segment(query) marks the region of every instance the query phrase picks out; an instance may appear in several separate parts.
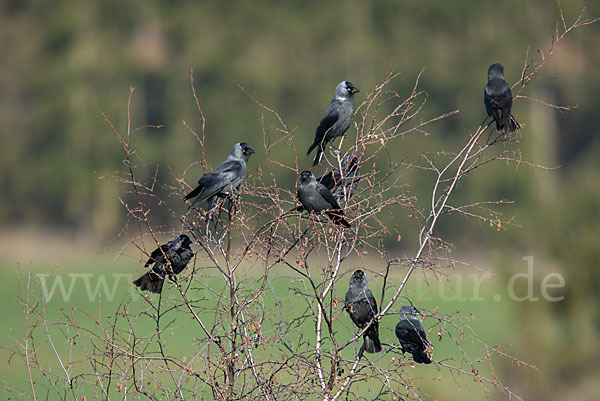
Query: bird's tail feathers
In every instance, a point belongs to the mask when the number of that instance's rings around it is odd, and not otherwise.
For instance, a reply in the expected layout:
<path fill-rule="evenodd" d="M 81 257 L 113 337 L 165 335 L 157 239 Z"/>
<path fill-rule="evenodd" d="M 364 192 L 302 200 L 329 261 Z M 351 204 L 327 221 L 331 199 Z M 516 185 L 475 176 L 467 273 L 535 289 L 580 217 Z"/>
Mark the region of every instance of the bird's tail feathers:
<path fill-rule="evenodd" d="M 158 294 L 161 293 L 164 281 L 164 278 L 157 274 L 153 270 L 136 279 L 133 284 L 140 288 L 140 290 Z"/>
<path fill-rule="evenodd" d="M 413 358 L 416 363 L 429 364 L 433 363 L 424 350 L 422 351 L 418 351 L 413 353 Z"/>
<path fill-rule="evenodd" d="M 318 143 L 317 141 L 313 141 L 313 142 L 310 146 L 307 152 L 307 157 L 317 145 Z"/>
<path fill-rule="evenodd" d="M 347 228 L 351 228 L 351 226 L 348 222 L 343 216 L 343 211 L 341 210 L 337 210 L 328 212 L 327 211 L 327 215 L 332 221 L 333 222 L 338 225 L 342 225 Z"/>
<path fill-rule="evenodd" d="M 203 188 L 199 186 L 198 186 L 189 193 L 183 197 L 183 201 L 191 199 L 197 196 L 202 192 Z"/>
<path fill-rule="evenodd" d="M 368 353 L 377 353 L 382 351 L 382 347 L 379 339 L 377 330 L 373 330 L 372 328 L 365 333 L 363 337 L 365 342 L 365 351 Z"/>
<path fill-rule="evenodd" d="M 509 114 L 508 117 L 508 121 L 506 127 L 506 128 L 508 132 L 509 133 L 521 128 L 519 123 L 518 122 L 512 114 Z"/>
<path fill-rule="evenodd" d="M 313 161 L 313 166 L 317 166 L 321 161 L 323 155 L 323 151 L 322 147 L 319 146 L 315 155 L 315 157 Z"/>
<path fill-rule="evenodd" d="M 507 114 L 502 119 L 496 119 L 496 127 L 497 131 L 501 134 L 509 134 L 516 130 L 522 128 L 518 122 L 515 117 L 511 114 Z"/>

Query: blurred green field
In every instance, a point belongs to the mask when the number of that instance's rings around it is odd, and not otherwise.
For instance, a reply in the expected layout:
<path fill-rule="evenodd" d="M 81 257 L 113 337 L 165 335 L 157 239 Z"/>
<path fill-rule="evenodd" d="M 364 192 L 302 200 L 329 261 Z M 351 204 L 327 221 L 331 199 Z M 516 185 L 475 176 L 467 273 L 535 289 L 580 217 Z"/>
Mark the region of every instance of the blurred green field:
<path fill-rule="evenodd" d="M 108 251 L 101 254 L 92 254 L 86 258 L 69 258 L 64 262 L 48 260 L 12 261 L 3 263 L 4 279 L 0 284 L 0 291 L 8 295 L 2 305 L 4 319 L 1 354 L 3 359 L 11 362 L 1 365 L 0 372 L 5 388 L 19 389 L 26 392 L 30 392 L 27 371 L 20 357 L 11 355 L 10 350 L 23 344 L 24 328 L 24 314 L 18 302 L 19 294 L 23 296 L 27 275 L 50 274 L 45 278 L 50 289 L 57 277 L 61 277 L 68 295 L 72 279 L 75 280 L 68 301 L 64 300 L 59 286 L 46 307 L 47 318 L 51 321 L 65 313 L 72 314 L 78 323 L 94 330 L 95 323 L 81 312 L 87 312 L 109 325 L 118 306 L 127 302 L 129 314 L 146 308 L 146 304 L 130 285 L 131 279 L 122 274 L 136 275 L 141 264 L 132 258 L 124 257 L 116 258 Z M 405 292 L 421 310 L 464 317 L 467 323 L 486 344 L 501 346 L 503 351 L 520 358 L 519 352 L 531 338 L 520 336 L 514 311 L 519 305 L 506 298 L 506 284 L 497 278 L 480 278 L 482 285 L 475 291 L 472 284 L 475 271 L 465 270 L 455 272 L 452 280 L 416 271 Z M 458 374 L 438 365 L 409 367 L 413 382 L 434 399 L 455 400 L 478 400 L 485 396 L 484 388 L 471 377 Z M 423 322 L 434 347 L 433 359 L 452 365 L 461 360 L 463 351 L 475 360 L 481 358 L 475 365 L 481 375 L 490 375 L 482 345 L 466 337 L 460 342 L 462 351 L 455 345 L 456 338 L 443 337 L 442 341 L 438 341 L 436 320 L 430 317 Z M 190 360 L 197 345 L 203 341 L 204 336 L 197 323 L 184 313 L 178 312 L 177 317 L 167 336 L 165 352 L 182 360 Z M 279 298 L 285 311 L 291 316 L 301 311 L 303 299 L 289 290 L 303 285 L 281 266 L 274 270 L 270 277 L 273 291 Z M 53 371 L 61 371 L 57 359 L 47 341 L 47 334 L 40 327 L 35 334 L 40 351 L 37 355 L 38 360 Z M 532 368 L 512 366 L 506 358 L 492 357 L 500 382 L 515 375 L 528 376 L 538 374 Z M 393 329 L 397 321 L 397 316 L 386 316 L 380 324 L 380 334 L 383 344 L 396 344 Z M 335 323 L 339 340 L 349 339 L 354 331 L 347 315 L 342 313 Z M 70 345 L 65 335 L 54 328 L 50 328 L 55 347 L 63 358 L 68 353 Z M 223 285 L 222 281 L 211 276 L 215 273 L 199 270 L 196 276 L 205 285 L 218 292 Z M 135 332 L 138 337 L 154 332 L 154 324 L 150 318 L 136 322 Z M 352 389 L 370 399 L 378 389 L 363 381 Z M 177 295 L 172 285 L 166 284 L 162 305 L 171 305 Z M 347 279 L 342 279 L 336 287 L 335 293 L 341 304 L 347 287 Z M 376 363 L 387 367 L 394 357 L 397 361 L 401 354 L 389 352 Z M 311 323 L 302 325 L 303 336 L 314 336 L 314 327 Z M 373 280 L 370 285 L 379 301 L 381 280 Z M 69 274 L 89 274 L 89 288 L 93 292 L 90 300 L 83 276 L 69 276 Z M 265 308 L 273 308 L 273 297 L 265 294 Z M 99 284 L 100 277 L 107 277 L 108 291 Z M 361 261 L 350 261 L 345 265 L 351 271 Z M 392 275 L 392 282 L 400 282 L 402 271 Z M 344 357 L 351 358 L 353 349 L 349 347 Z M 191 294 L 206 295 L 200 290 L 192 290 Z M 499 302 L 494 299 L 496 293 L 504 296 Z M 210 314 L 200 315 L 210 323 Z M 164 322 L 175 316 L 166 314 Z M 257 357 L 263 356 L 259 347 Z M 109 301 L 112 290 L 115 298 Z M 400 362 L 409 362 L 406 356 Z M 250 271 L 249 277 L 258 276 Z M 94 290 L 103 294 L 99 298 Z M 157 346 L 149 345 L 149 351 Z M 502 398 L 502 394 L 492 396 Z"/>

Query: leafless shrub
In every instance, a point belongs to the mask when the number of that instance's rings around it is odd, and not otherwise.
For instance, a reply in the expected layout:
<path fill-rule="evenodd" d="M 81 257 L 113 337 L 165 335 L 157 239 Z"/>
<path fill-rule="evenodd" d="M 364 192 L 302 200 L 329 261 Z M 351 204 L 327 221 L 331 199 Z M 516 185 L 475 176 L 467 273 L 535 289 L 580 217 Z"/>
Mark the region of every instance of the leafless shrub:
<path fill-rule="evenodd" d="M 437 222 L 447 213 L 456 213 L 500 227 L 512 222 L 494 209 L 506 200 L 495 200 L 459 205 L 450 203 L 460 181 L 481 166 L 501 160 L 524 164 L 517 146 L 520 134 L 500 136 L 487 123 L 477 127 L 458 151 L 420 151 L 401 158 L 389 156 L 389 145 L 403 136 L 426 133 L 432 123 L 459 112 L 455 110 L 427 120 L 420 119 L 428 95 L 419 89 L 420 72 L 410 94 L 397 93 L 389 88 L 398 75 L 390 71 L 357 109 L 354 128 L 341 143 L 342 154 L 326 153 L 327 168 L 340 168 L 343 155 L 357 156 L 361 167 L 361 181 L 356 192 L 343 207 L 352 228 L 343 230 L 325 218 L 297 212 L 295 180 L 281 181 L 272 171 L 279 168 L 296 176 L 311 161 L 297 149 L 293 133 L 278 112 L 248 95 L 264 112 L 262 120 L 263 151 L 256 155 L 257 167 L 248 172 L 243 188 L 234 196 L 219 203 L 210 225 L 196 208 L 178 212 L 195 163 L 165 183 L 158 180 L 159 166 L 149 180 L 138 179 L 138 171 L 145 167 L 132 145 L 131 114 L 132 88 L 128 103 L 128 127 L 123 134 L 105 117 L 124 151 L 123 170 L 111 178 L 123 184 L 126 193 L 121 200 L 128 216 L 122 233 L 133 237 L 124 253 L 136 249 L 140 260 L 145 260 L 152 249 L 174 233 L 186 233 L 195 240 L 196 256 L 188 269 L 157 298 L 135 293 L 144 300 L 143 307 L 133 307 L 126 299 L 114 310 L 93 312 L 72 307 L 55 320 L 48 319 L 40 284 L 29 274 L 24 274 L 21 302 L 25 319 L 24 333 L 15 351 L 27 368 L 31 389 L 25 394 L 14 391 L 15 398 L 52 399 L 189 399 L 212 398 L 220 400 L 247 399 L 285 400 L 294 399 L 358 399 L 368 392 L 370 398 L 420 399 L 429 398 L 414 382 L 410 359 L 402 354 L 395 339 L 383 336 L 384 352 L 366 357 L 359 348 L 364 330 L 356 330 L 346 315 L 342 299 L 350 273 L 362 259 L 367 266 L 360 266 L 379 287 L 379 312 L 375 318 L 384 326 L 394 326 L 406 285 L 417 268 L 448 274 L 448 267 L 460 263 L 448 254 L 449 241 L 433 235 Z M 497 388 L 510 398 L 522 399 L 496 378 L 494 364 L 497 357 L 524 364 L 497 345 L 487 345 L 471 327 L 466 317 L 434 310 L 424 314 L 427 334 L 433 342 L 446 338 L 457 344 L 457 356 L 450 360 L 435 360 L 432 371 L 470 377 L 487 391 Z M 419 221 L 418 246 L 412 257 L 392 257 L 385 240 L 396 235 L 396 214 L 400 210 Z M 598 21 L 579 18 L 569 27 L 562 14 L 551 48 L 536 61 L 526 57 L 515 99 L 532 99 L 522 93 L 551 56 L 556 46 L 571 30 Z M 409 192 L 403 174 L 408 168 L 430 171 L 435 177 L 429 200 L 424 203 Z M 184 355 L 174 355 L 169 349 L 178 339 L 178 327 L 191 321 L 197 330 Z M 200 146 L 202 170 L 209 170 L 204 157 L 205 119 L 191 76 L 192 90 L 202 122 L 200 134 L 185 124 Z M 164 208 L 172 218 L 173 226 L 156 227 L 151 220 L 152 207 Z M 476 344 L 480 353 L 473 355 L 462 348 L 463 340 Z M 293 158 L 285 160 L 275 157 L 282 148 L 293 150 Z M 53 370 L 40 356 L 49 352 L 56 361 Z M 162 200 L 159 190 L 167 190 L 174 195 Z M 55 346 L 56 341 L 69 343 L 65 351 Z M 569 107 L 547 105 L 563 111 Z M 480 372 L 482 363 L 488 373 Z"/>

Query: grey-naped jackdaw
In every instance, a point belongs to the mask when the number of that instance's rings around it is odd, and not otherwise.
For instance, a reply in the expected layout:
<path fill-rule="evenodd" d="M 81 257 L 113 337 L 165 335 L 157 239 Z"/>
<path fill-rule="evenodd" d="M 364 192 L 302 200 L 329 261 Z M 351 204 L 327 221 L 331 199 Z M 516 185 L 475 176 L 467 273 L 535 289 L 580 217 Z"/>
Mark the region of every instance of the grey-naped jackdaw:
<path fill-rule="evenodd" d="M 193 253 L 190 247 L 191 241 L 187 235 L 183 234 L 177 236 L 166 244 L 162 245 L 153 251 L 144 266 L 147 267 L 154 263 L 152 269 L 134 281 L 133 284 L 140 288 L 141 290 L 159 294 L 162 290 L 164 280 L 167 275 L 172 279 L 176 275 L 183 271 L 193 256 Z"/>
<path fill-rule="evenodd" d="M 217 167 L 214 171 L 204 174 L 200 179 L 196 188 L 183 198 L 185 200 L 195 198 L 192 202 L 191 207 L 196 207 L 200 202 L 208 200 L 208 210 L 211 210 L 216 197 L 227 197 L 231 192 L 239 187 L 243 180 L 248 160 L 251 154 L 256 153 L 247 143 L 236 143 L 232 148 L 229 155 L 222 164 Z"/>
<path fill-rule="evenodd" d="M 315 213 L 325 212 L 327 215 L 335 224 L 342 225 L 348 228 L 352 226 L 344 219 L 343 211 L 334 195 L 322 184 L 318 182 L 312 172 L 306 170 L 301 172 L 298 181 L 298 191 L 297 189 L 298 198 L 302 205 L 303 209 L 309 212 L 317 212 Z"/>
<path fill-rule="evenodd" d="M 400 314 L 400 319 L 395 328 L 395 333 L 401 345 L 402 351 L 403 353 L 408 352 L 412 354 L 414 361 L 418 363 L 429 364 L 432 362 L 425 351 L 428 344 L 423 326 L 417 316 L 419 312 L 416 308 L 410 305 L 405 305 L 401 307 Z"/>
<path fill-rule="evenodd" d="M 370 323 L 372 323 L 363 335 L 364 340 L 365 350 L 368 353 L 372 353 L 381 352 L 382 348 L 379 338 L 378 331 L 378 322 L 372 319 L 378 312 L 375 299 L 372 293 L 368 287 L 368 283 L 365 275 L 362 270 L 356 270 L 351 277 L 348 291 L 345 296 L 345 307 L 355 325 L 362 330 Z"/>
<path fill-rule="evenodd" d="M 311 153 L 313 149 L 317 148 L 317 152 L 313 163 L 313 167 L 319 164 L 321 160 L 323 152 L 327 143 L 331 143 L 335 138 L 343 136 L 351 124 L 354 116 L 355 102 L 355 94 L 361 91 L 350 82 L 346 81 L 342 81 L 337 86 L 335 92 L 335 96 L 331 101 L 324 114 L 316 130 L 315 137 L 313 142 L 307 152 L 307 156 Z"/>
<path fill-rule="evenodd" d="M 502 64 L 492 64 L 488 70 L 488 82 L 484 90 L 484 101 L 486 108 L 487 114 L 495 120 L 498 133 L 503 134 L 508 134 L 520 128 L 520 125 L 511 113 L 513 98 L 510 88 L 504 78 L 504 70 Z"/>

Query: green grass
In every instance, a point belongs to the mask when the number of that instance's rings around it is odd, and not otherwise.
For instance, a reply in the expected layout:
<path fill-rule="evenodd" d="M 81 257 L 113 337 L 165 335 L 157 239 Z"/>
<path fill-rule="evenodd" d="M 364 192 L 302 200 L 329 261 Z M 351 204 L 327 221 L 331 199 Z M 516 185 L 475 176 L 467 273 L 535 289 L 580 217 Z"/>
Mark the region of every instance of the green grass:
<path fill-rule="evenodd" d="M 72 279 L 76 281 L 69 298 L 65 300 L 58 289 L 46 306 L 47 321 L 54 321 L 69 318 L 99 334 L 114 321 L 114 313 L 127 305 L 129 316 L 148 309 L 148 305 L 136 291 L 131 291 L 130 277 L 120 277 L 118 284 L 113 289 L 115 274 L 129 273 L 136 276 L 143 270 L 135 271 L 141 263 L 125 258 L 115 259 L 106 255 L 95 255 L 85 260 L 72 259 L 54 268 L 39 262 L 21 265 L 4 266 L 4 279 L 0 284 L 0 291 L 8 295 L 2 305 L 4 323 L 0 354 L 7 363 L 0 366 L 0 371 L 5 385 L 31 393 L 27 371 L 22 359 L 11 353 L 11 349 L 20 349 L 24 341 L 24 313 L 17 300 L 24 295 L 28 275 L 47 274 L 46 282 L 50 288 L 57 277 L 62 277 L 67 293 Z M 504 300 L 495 302 L 492 295 L 503 292 L 502 284 L 487 279 L 482 285 L 479 294 L 486 299 L 474 301 L 468 274 L 458 272 L 451 282 L 441 281 L 433 277 L 427 277 L 428 285 L 421 274 L 415 274 L 405 292 L 420 309 L 467 319 L 457 323 L 464 327 L 468 325 L 488 344 L 509 344 L 515 340 L 513 330 L 516 323 L 511 320 L 511 303 Z M 437 365 L 408 367 L 412 381 L 435 399 L 479 400 L 484 394 L 483 389 L 470 377 L 463 376 Z M 197 349 L 206 345 L 206 337 L 195 321 L 185 311 L 169 312 L 163 317 L 163 324 L 175 319 L 163 337 L 166 353 L 181 361 L 192 361 Z M 282 267 L 271 275 L 271 288 L 263 294 L 266 309 L 273 310 L 262 329 L 267 333 L 278 325 L 278 309 L 274 302 L 273 293 L 278 297 L 283 315 L 296 316 L 306 305 L 302 297 L 290 289 L 304 290 L 304 283 Z M 447 334 L 438 339 L 437 319 L 428 316 L 423 323 L 434 346 L 434 359 L 452 365 L 459 364 L 463 351 L 475 361 L 485 357 L 485 351 L 479 343 L 454 331 L 454 339 Z M 201 299 L 222 292 L 224 283 L 213 270 L 199 270 L 195 278 L 200 280 L 199 288 L 190 290 L 190 297 L 200 312 L 201 319 L 209 326 L 214 322 L 214 314 L 201 308 L 213 305 Z M 90 345 L 84 334 L 74 341 L 77 333 L 62 326 L 52 326 L 48 329 L 56 349 L 63 359 L 72 351 L 74 360 L 81 356 L 80 347 Z M 35 356 L 45 368 L 62 373 L 44 326 L 39 326 L 32 336 L 40 352 Z M 154 335 L 155 323 L 149 316 L 141 315 L 133 326 L 133 331 L 140 340 L 139 347 L 147 347 L 147 352 L 158 352 Z M 302 322 L 285 340 L 294 348 L 302 338 L 314 338 L 314 322 L 309 319 Z M 341 311 L 334 322 L 336 338 L 342 343 L 353 336 L 354 329 L 347 315 Z M 397 316 L 385 316 L 380 324 L 381 341 L 386 344 L 397 344 L 393 331 Z M 401 362 L 406 367 L 410 360 L 397 352 L 389 352 L 376 363 L 385 368 Z M 161 307 L 166 308 L 180 301 L 176 292 L 170 283 L 165 285 Z M 352 390 L 367 397 L 379 388 L 375 381 L 358 383 Z M 259 347 L 255 350 L 257 359 L 281 357 L 274 347 Z M 344 277 L 334 289 L 340 308 L 347 286 L 347 281 Z M 73 274 L 88 274 L 88 285 L 91 290 L 100 288 L 105 295 L 89 297 L 84 277 Z M 106 277 L 109 292 L 114 290 L 114 299 L 108 300 L 103 287 L 97 287 L 100 277 Z M 487 361 L 473 362 L 480 374 L 490 375 Z M 124 336 L 130 327 L 126 319 L 120 319 L 117 328 L 123 331 L 118 335 Z M 494 357 L 499 376 L 509 363 Z M 381 282 L 376 280 L 370 284 L 379 302 Z M 43 379 L 36 372 L 36 389 L 42 388 Z M 344 351 L 344 358 L 352 358 L 353 346 Z M 391 282 L 400 282 L 401 276 L 400 271 L 391 277 Z M 254 279 L 259 273 L 251 270 L 243 273 Z M 89 370 L 89 366 L 83 363 L 80 368 Z M 39 295 L 42 290 L 38 287 L 33 292 Z M 157 303 L 157 296 L 152 295 L 152 301 Z M 470 372 L 470 364 L 462 367 Z M 69 374 L 74 375 L 78 373 L 76 368 Z M 386 300 L 392 295 L 388 289 Z M 462 352 L 457 346 L 458 339 Z"/>

